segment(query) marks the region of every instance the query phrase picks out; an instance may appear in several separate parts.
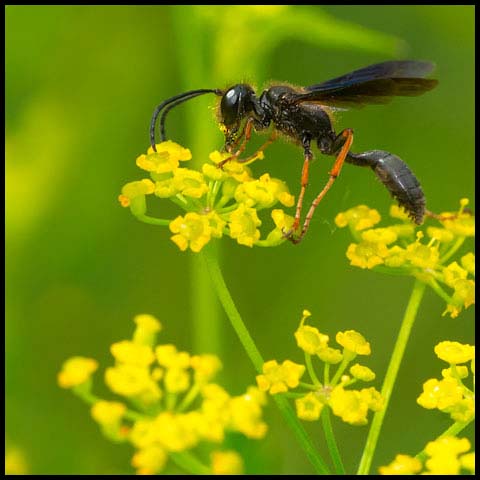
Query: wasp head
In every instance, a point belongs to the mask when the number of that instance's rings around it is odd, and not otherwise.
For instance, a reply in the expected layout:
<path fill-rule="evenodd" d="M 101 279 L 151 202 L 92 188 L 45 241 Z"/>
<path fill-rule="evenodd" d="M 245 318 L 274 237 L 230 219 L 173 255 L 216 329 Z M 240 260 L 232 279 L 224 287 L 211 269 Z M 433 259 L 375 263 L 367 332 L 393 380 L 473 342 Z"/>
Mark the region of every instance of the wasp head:
<path fill-rule="evenodd" d="M 221 99 L 219 113 L 221 128 L 225 135 L 225 149 L 230 152 L 237 139 L 238 134 L 242 121 L 248 116 L 255 112 L 255 108 L 257 101 L 254 90 L 248 85 L 244 84 L 238 84 L 226 90 Z"/>

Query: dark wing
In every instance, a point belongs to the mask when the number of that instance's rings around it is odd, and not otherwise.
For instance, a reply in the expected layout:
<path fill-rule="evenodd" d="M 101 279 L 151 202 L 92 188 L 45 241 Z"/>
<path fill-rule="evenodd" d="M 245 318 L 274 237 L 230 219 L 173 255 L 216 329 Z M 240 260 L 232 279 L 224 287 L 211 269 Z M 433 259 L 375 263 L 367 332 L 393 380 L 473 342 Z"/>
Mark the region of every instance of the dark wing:
<path fill-rule="evenodd" d="M 394 96 L 417 96 L 437 86 L 438 80 L 422 78 L 434 70 L 434 64 L 429 62 L 411 61 L 388 61 L 363 68 L 325 82 L 304 88 L 305 93 L 299 93 L 293 101 L 298 102 L 316 102 L 326 105 L 352 107 L 360 107 L 366 104 L 381 104 L 386 103 Z"/>

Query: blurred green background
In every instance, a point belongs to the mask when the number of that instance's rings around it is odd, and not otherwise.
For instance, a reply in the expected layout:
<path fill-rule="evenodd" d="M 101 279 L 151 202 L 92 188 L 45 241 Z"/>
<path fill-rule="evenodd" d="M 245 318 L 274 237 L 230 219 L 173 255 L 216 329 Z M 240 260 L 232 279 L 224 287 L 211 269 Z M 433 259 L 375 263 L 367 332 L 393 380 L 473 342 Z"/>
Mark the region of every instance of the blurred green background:
<path fill-rule="evenodd" d="M 134 314 L 146 312 L 156 315 L 165 325 L 161 340 L 200 354 L 202 333 L 208 333 L 208 317 L 198 321 L 198 299 L 213 294 L 190 254 L 178 251 L 167 229 L 140 224 L 116 201 L 123 183 L 144 177 L 135 164 L 135 157 L 147 149 L 149 121 L 154 107 L 164 99 L 192 88 L 220 88 L 246 80 L 261 89 L 269 79 L 311 85 L 372 63 L 397 58 L 434 60 L 439 87 L 420 98 L 397 98 L 389 105 L 341 113 L 336 131 L 349 127 L 355 130 L 354 151 L 382 148 L 402 157 L 421 180 L 431 211 L 456 210 L 460 197 L 474 198 L 474 6 L 341 6 L 264 8 L 250 7 L 7 6 L 6 11 L 6 440 L 23 450 L 31 474 L 129 474 L 132 448 L 105 440 L 82 402 L 56 385 L 56 375 L 64 359 L 75 354 L 97 358 L 103 367 L 110 364 L 109 344 L 132 335 Z M 303 360 L 292 336 L 304 307 L 313 313 L 312 323 L 331 336 L 341 329 L 357 329 L 371 341 L 373 352 L 367 363 L 382 379 L 413 282 L 411 278 L 389 277 L 350 267 L 344 253 L 351 238 L 333 225 L 335 214 L 362 202 L 386 214 L 392 201 L 370 170 L 348 165 L 318 209 L 306 238 L 298 247 L 288 244 L 272 249 L 245 248 L 228 239 L 222 239 L 222 265 L 233 296 L 264 358 Z M 454 320 L 440 316 L 446 305 L 429 290 L 422 304 L 387 415 L 374 468 L 391 461 L 397 452 L 414 454 L 449 425 L 449 416 L 420 408 L 415 401 L 426 378 L 439 376 L 442 365 L 433 354 L 433 346 L 444 338 L 473 343 L 473 307 Z M 234 440 L 246 460 L 247 473 L 312 473 L 312 468 L 271 401 L 266 416 L 271 431 L 263 442 Z M 167 125 L 169 137 L 190 147 L 197 160 L 223 144 L 212 113 L 215 98 L 203 97 L 173 111 Z M 254 370 L 221 311 L 221 355 L 224 367 L 219 381 L 237 395 L 254 382 Z M 268 172 L 287 181 L 293 194 L 298 195 L 302 158 L 301 149 L 280 141 L 268 150 L 264 161 L 253 164 L 254 173 Z M 348 471 L 356 467 L 368 427 L 350 427 L 333 418 L 335 429 Z M 325 180 L 332 159 L 316 155 L 307 204 Z M 319 423 L 305 425 L 322 452 L 326 452 Z M 177 215 L 174 207 L 168 207 L 165 216 Z"/>

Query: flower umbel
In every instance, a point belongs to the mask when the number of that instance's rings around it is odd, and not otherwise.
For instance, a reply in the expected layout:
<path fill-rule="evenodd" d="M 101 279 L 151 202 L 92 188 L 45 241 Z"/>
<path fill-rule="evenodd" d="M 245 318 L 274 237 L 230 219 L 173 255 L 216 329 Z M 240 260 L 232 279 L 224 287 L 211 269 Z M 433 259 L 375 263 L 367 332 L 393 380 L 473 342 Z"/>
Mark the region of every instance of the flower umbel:
<path fill-rule="evenodd" d="M 474 359 L 475 351 L 474 346 L 461 344 L 459 342 L 443 341 L 436 345 L 434 349 L 437 356 L 442 360 L 450 364 L 450 368 L 442 370 L 442 379 L 440 380 L 433 378 L 427 380 L 423 385 L 423 392 L 417 399 L 417 403 L 421 406 L 427 409 L 437 409 L 444 413 L 448 413 L 453 420 L 459 422 L 468 422 L 474 419 L 475 413 L 475 407 L 473 387 L 474 382 L 473 378 L 469 378 L 469 372 L 467 368 L 457 364 L 470 362 Z M 467 381 L 472 383 L 472 389 L 468 388 L 466 384 Z M 474 377 L 474 370 L 471 369 L 472 377 Z"/>
<path fill-rule="evenodd" d="M 410 475 L 414 474 L 429 475 L 448 475 L 471 474 L 475 472 L 474 460 L 475 456 L 474 452 L 467 453 L 471 447 L 470 442 L 465 438 L 459 438 L 451 436 L 444 436 L 428 443 L 424 450 L 426 459 L 422 466 L 422 461 L 418 458 L 402 454 L 397 455 L 394 461 L 388 465 L 378 468 L 381 475 Z"/>
<path fill-rule="evenodd" d="M 150 178 L 128 183 L 123 187 L 119 200 L 122 206 L 129 207 L 132 213 L 140 220 L 151 224 L 168 225 L 173 234 L 171 240 L 183 251 L 188 249 L 196 253 L 214 238 L 220 238 L 226 235 L 237 241 L 240 245 L 251 247 L 255 245 L 268 246 L 275 246 L 287 241 L 283 234 L 284 229 L 289 229 L 293 221 L 286 216 L 281 217 L 280 210 L 272 210 L 271 215 L 275 224 L 274 228 L 266 232 L 263 239 L 260 229 L 262 222 L 258 216 L 261 211 L 271 209 L 279 203 L 286 207 L 294 206 L 294 199 L 284 182 L 264 173 L 259 179 L 254 178 L 248 166 L 232 160 L 224 164 L 219 168 L 218 164 L 232 155 L 227 153 L 212 152 L 209 160 L 202 166 L 201 171 L 180 167 L 180 163 L 191 159 L 191 151 L 171 141 L 167 141 L 156 145 L 156 152 L 150 147 L 147 153 L 137 157 L 137 166 L 150 173 Z M 182 209 L 184 214 L 170 220 L 151 217 L 147 213 L 146 195 L 163 199 L 168 199 Z M 263 151 L 252 159 L 263 158 Z"/>
<path fill-rule="evenodd" d="M 170 459 L 175 462 L 177 453 L 188 451 L 189 456 L 196 455 L 189 450 L 204 442 L 222 443 L 227 432 L 238 432 L 249 438 L 258 439 L 266 435 L 267 427 L 262 418 L 262 409 L 265 402 L 265 395 L 255 387 L 249 387 L 243 395 L 233 396 L 212 381 L 221 366 L 220 360 L 214 355 L 199 355 L 191 356 L 186 352 L 178 351 L 174 345 L 169 344 L 155 345 L 155 335 L 160 329 L 160 323 L 152 315 L 139 315 L 134 318 L 137 326 L 132 339 L 114 343 L 110 349 L 116 363 L 105 370 L 105 382 L 112 392 L 123 397 L 134 409 L 130 409 L 126 403 L 99 398 L 91 393 L 91 376 L 98 366 L 96 360 L 79 357 L 74 357 L 66 361 L 58 377 L 59 386 L 71 389 L 91 406 L 91 413 L 104 435 L 112 441 L 131 443 L 136 450 L 131 462 L 138 474 L 156 474 L 162 471 Z M 243 468 L 241 458 L 234 451 L 212 451 L 212 466 L 202 465 L 202 473 L 241 473 Z M 295 369 L 290 366 L 285 371 L 285 381 L 290 385 L 295 384 Z M 196 465 L 202 464 L 196 459 Z"/>
<path fill-rule="evenodd" d="M 445 212 L 436 217 L 442 226 L 426 226 L 426 233 L 421 230 L 415 231 L 418 226 L 413 224 L 401 207 L 393 205 L 390 210 L 390 214 L 393 218 L 404 221 L 380 228 L 371 228 L 381 220 L 378 212 L 363 205 L 348 210 L 337 215 L 335 222 L 338 227 L 349 227 L 355 242 L 349 245 L 346 254 L 352 266 L 400 275 L 409 275 L 427 284 L 447 303 L 444 315 L 448 313 L 453 318 L 457 317 L 461 311 L 475 303 L 475 256 L 471 251 L 453 261 L 452 259 L 467 238 L 475 235 L 475 216 L 463 211 L 469 200 L 461 199 L 459 212 Z"/>
<path fill-rule="evenodd" d="M 266 361 L 263 366 L 263 374 L 257 376 L 257 383 L 260 389 L 273 395 L 282 393 L 288 396 L 291 391 L 298 388 L 303 391 L 294 390 L 295 404 L 298 417 L 303 420 L 314 421 L 319 419 L 322 411 L 326 407 L 345 422 L 354 425 L 363 425 L 367 423 L 368 410 L 377 411 L 383 408 L 383 400 L 379 392 L 373 388 L 365 388 L 357 390 L 348 387 L 359 381 L 369 382 L 375 379 L 375 373 L 367 367 L 356 364 L 350 368 L 351 378 L 344 373 L 350 362 L 358 355 L 369 355 L 371 350 L 369 342 L 358 332 L 351 330 L 337 333 L 336 338 L 337 343 L 343 347 L 343 352 L 328 345 L 329 337 L 319 331 L 316 327 L 305 325 L 305 321 L 312 314 L 305 310 L 295 335 L 298 347 L 305 353 L 305 366 L 286 359 L 281 365 L 275 360 Z M 324 363 L 324 383 L 319 381 L 313 363 L 314 359 Z M 300 381 L 306 370 L 313 384 L 304 383 Z M 339 364 L 335 375 L 330 379 L 330 365 Z"/>

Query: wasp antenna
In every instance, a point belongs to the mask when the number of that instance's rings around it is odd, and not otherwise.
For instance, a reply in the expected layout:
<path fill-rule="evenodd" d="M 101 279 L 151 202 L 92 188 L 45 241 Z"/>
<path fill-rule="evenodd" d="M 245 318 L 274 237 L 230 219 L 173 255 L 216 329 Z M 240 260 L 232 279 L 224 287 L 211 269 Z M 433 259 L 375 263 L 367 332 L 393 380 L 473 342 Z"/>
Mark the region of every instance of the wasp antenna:
<path fill-rule="evenodd" d="M 167 113 L 174 107 L 194 97 L 208 93 L 214 93 L 217 95 L 223 95 L 222 91 L 218 89 L 199 89 L 190 91 L 172 97 L 159 104 L 155 109 L 152 118 L 150 128 L 150 142 L 154 151 L 156 151 L 155 140 L 155 128 L 157 119 L 161 111 L 165 109 L 162 115 L 160 125 L 161 123 L 161 140 L 166 141 L 165 132 L 165 122 Z"/>

